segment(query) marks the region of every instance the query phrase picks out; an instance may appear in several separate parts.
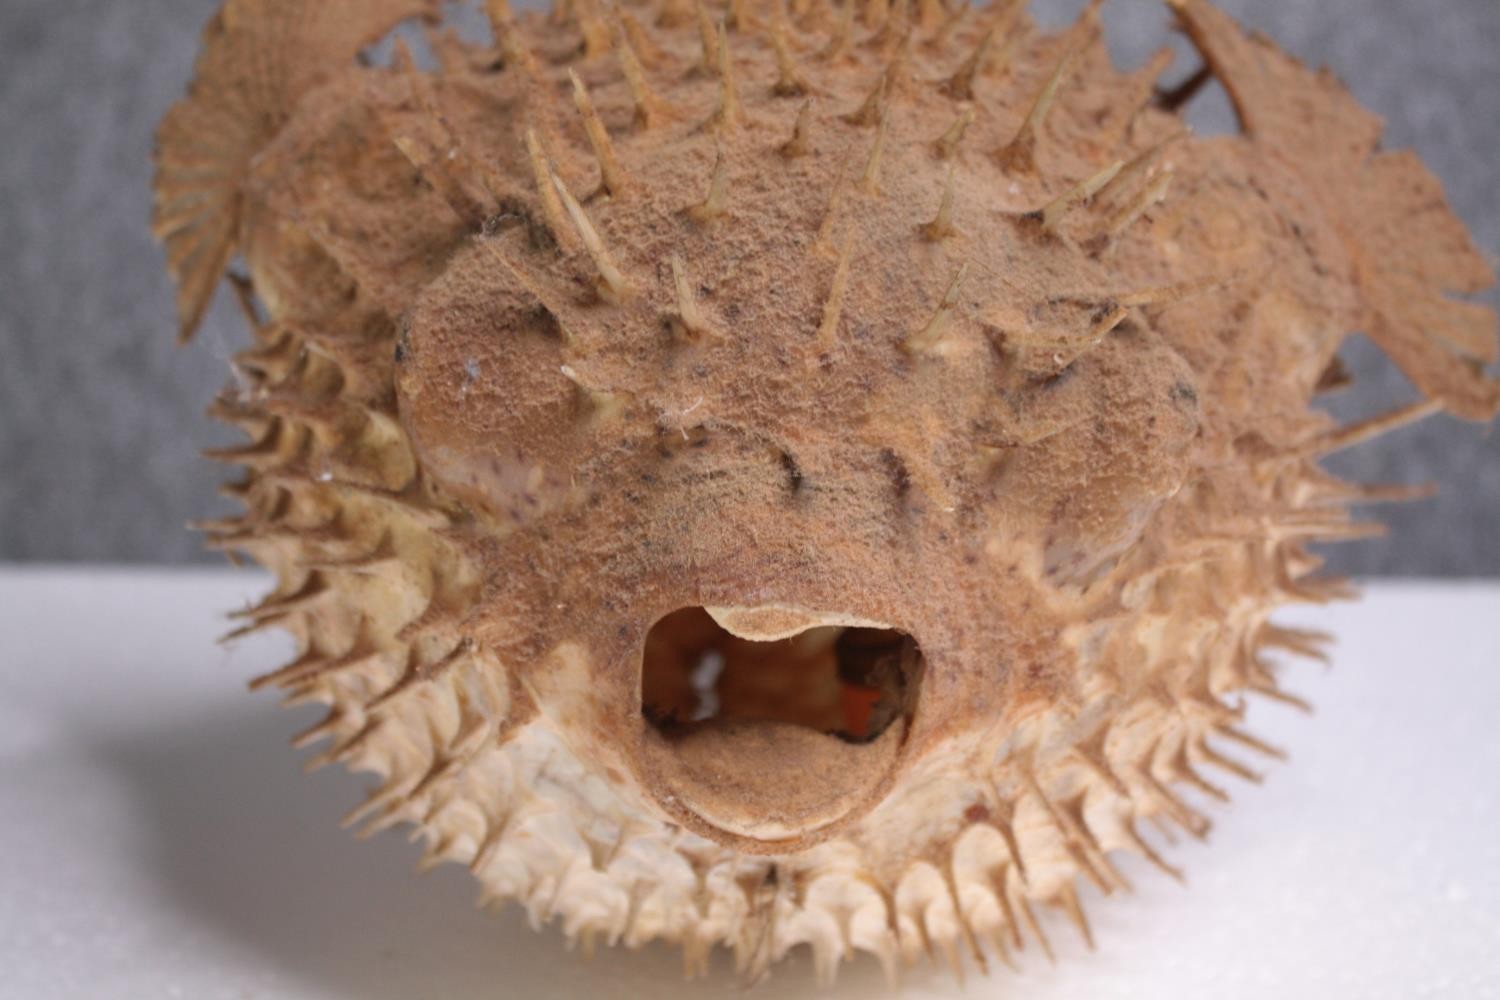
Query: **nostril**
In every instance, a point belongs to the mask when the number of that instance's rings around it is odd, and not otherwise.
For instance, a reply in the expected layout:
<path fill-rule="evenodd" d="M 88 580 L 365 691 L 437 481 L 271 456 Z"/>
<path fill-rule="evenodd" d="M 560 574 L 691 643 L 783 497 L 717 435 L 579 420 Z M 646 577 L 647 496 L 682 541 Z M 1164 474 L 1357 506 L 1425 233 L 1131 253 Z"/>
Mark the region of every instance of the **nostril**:
<path fill-rule="evenodd" d="M 778 850 L 790 841 L 815 842 L 877 801 L 892 779 L 919 691 L 925 661 L 915 640 L 902 631 L 837 616 L 788 612 L 784 609 L 708 609 L 690 606 L 662 617 L 648 632 L 642 654 L 640 682 L 641 711 L 646 723 L 644 760 L 658 799 L 666 809 L 706 835 L 748 850 Z"/>
<path fill-rule="evenodd" d="M 914 640 L 897 629 L 819 624 L 787 637 L 762 642 L 732 634 L 701 607 L 688 607 L 663 617 L 648 633 L 643 654 L 641 679 L 642 713 L 663 735 L 680 735 L 693 726 L 732 721 L 784 722 L 860 744 L 878 737 L 900 715 L 908 711 L 921 660 Z"/>

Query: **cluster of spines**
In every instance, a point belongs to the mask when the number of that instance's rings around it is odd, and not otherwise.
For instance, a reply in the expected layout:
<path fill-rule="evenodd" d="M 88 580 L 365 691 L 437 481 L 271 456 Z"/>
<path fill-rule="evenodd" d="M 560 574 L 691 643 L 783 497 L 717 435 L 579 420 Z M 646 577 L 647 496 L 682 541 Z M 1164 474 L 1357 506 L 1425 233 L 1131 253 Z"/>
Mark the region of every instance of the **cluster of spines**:
<path fill-rule="evenodd" d="M 878 197 L 892 102 L 912 85 L 908 51 L 915 30 L 933 30 L 932 44 L 945 46 L 964 11 L 939 19 L 932 14 L 940 5 L 923 4 L 915 23 L 906 4 L 867 4 L 862 21 L 872 29 L 867 43 L 891 51 L 865 99 L 842 119 L 875 131 L 861 162 L 839 173 L 812 245 L 816 251 L 834 250 L 835 267 L 818 327 L 818 347 L 828 350 L 836 337 L 855 239 L 852 229 L 839 242 L 831 239 L 840 202 L 849 188 Z M 754 31 L 766 37 L 776 57 L 778 78 L 772 92 L 779 97 L 804 96 L 811 87 L 788 39 L 789 26 L 800 14 L 775 4 L 762 24 L 734 5 L 717 23 L 701 2 L 664 7 L 658 24 L 696 27 L 702 47 L 700 70 L 718 78 L 718 105 L 705 125 L 718 135 L 703 201 L 684 207 L 688 217 L 707 225 L 726 215 L 733 196 L 723 147 L 742 116 L 729 33 Z M 1086 206 L 1097 206 L 1098 221 L 1080 246 L 1094 258 L 1108 254 L 1129 229 L 1167 196 L 1172 174 L 1160 164 L 1169 139 L 1085 177 L 1036 210 L 1016 215 L 1017 224 L 1034 223 L 1042 233 L 1061 239 L 1064 222 Z M 935 193 L 934 218 L 915 235 L 931 242 L 956 236 L 964 207 L 955 203 L 956 152 L 974 118 L 975 83 L 983 72 L 1004 72 L 1020 46 L 1022 3 L 1011 0 L 988 13 L 977 46 L 937 88 L 960 103 L 953 123 L 931 141 L 935 156 L 950 163 L 942 189 Z M 541 218 L 555 245 L 583 246 L 594 265 L 601 299 L 615 303 L 629 299 L 639 287 L 609 248 L 581 199 L 570 190 L 557 163 L 558 142 L 532 126 L 524 133 Z M 653 65 L 662 59 L 639 24 L 623 9 L 591 31 L 586 20 L 605 16 L 580 10 L 563 18 L 578 20 L 584 59 L 614 55 L 635 104 L 635 127 L 646 131 L 675 114 L 655 95 L 638 52 L 649 51 Z M 993 161 L 1016 173 L 1034 173 L 1036 144 L 1052 105 L 1097 30 L 1098 0 L 1062 38 L 1054 67 L 1034 97 L 1013 139 L 989 155 Z M 1124 293 L 1101 303 L 1100 323 L 1065 345 L 1053 344 L 1044 333 L 1014 332 L 1011 347 L 1068 364 L 1096 345 L 1136 307 L 1163 303 L 1167 289 Z M 570 68 L 574 102 L 598 170 L 600 195 L 628 198 L 631 182 L 583 82 Z M 509 6 L 500 1 L 487 7 L 500 52 L 534 79 L 527 89 L 542 106 L 531 113 L 535 121 L 553 124 L 561 120 Z M 942 353 L 958 281 L 967 265 L 960 264 L 936 317 L 901 341 L 904 351 L 921 355 Z M 830 34 L 827 46 L 812 58 L 834 63 L 855 46 L 855 5 L 845 4 L 830 24 L 819 20 L 816 4 L 799 11 L 808 24 L 824 23 Z M 800 100 L 778 152 L 790 160 L 807 154 L 813 141 L 815 99 Z M 431 179 L 438 192 L 453 189 L 454 162 L 416 164 L 450 177 Z M 519 261 L 505 263 L 527 287 L 537 289 Z M 1149 85 L 1166 66 L 1158 58 L 1144 75 Z M 1152 91 L 1127 96 L 1138 112 Z M 663 321 L 680 330 L 679 316 L 667 315 Z M 680 262 L 672 280 L 680 291 Z"/>
<path fill-rule="evenodd" d="M 233 281 L 256 343 L 233 358 L 236 380 L 212 405 L 210 413 L 243 429 L 251 439 L 246 445 L 209 451 L 210 457 L 243 466 L 245 475 L 225 488 L 247 508 L 242 515 L 200 525 L 211 548 L 250 554 L 276 574 L 278 585 L 264 600 L 233 615 L 241 622 L 226 639 L 274 626 L 291 632 L 301 649 L 292 663 L 252 681 L 251 688 L 278 687 L 289 704 L 331 704 L 327 717 L 293 740 L 301 748 L 326 739 L 330 744 L 308 766 L 340 762 L 396 776 L 352 816 L 377 828 L 403 818 L 421 821 L 439 800 L 435 793 L 477 755 L 497 747 L 529 711 L 522 695 L 505 689 L 504 673 L 474 640 L 468 620 L 478 582 L 459 545 L 444 534 L 461 530 L 461 518 L 422 475 L 396 418 L 379 404 L 381 379 L 362 369 L 370 361 L 342 316 L 294 325 L 261 319 L 248 280 Z M 428 734 L 426 741 L 375 738 L 392 718 L 392 731 Z M 367 596 L 378 591 L 384 604 L 372 608 Z"/>

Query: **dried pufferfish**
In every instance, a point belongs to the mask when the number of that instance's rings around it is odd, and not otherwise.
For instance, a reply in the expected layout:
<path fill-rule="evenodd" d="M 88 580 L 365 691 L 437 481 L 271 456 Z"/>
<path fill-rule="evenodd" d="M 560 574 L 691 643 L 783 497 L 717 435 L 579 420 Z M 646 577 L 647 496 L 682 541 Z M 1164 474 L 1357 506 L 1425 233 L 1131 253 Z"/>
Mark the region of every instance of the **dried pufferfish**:
<path fill-rule="evenodd" d="M 1239 726 L 1246 693 L 1287 701 L 1268 651 L 1318 656 L 1323 636 L 1269 624 L 1273 607 L 1345 596 L 1304 545 L 1371 533 L 1348 506 L 1403 494 L 1335 480 L 1318 457 L 1439 409 L 1482 421 L 1500 407 L 1493 314 L 1459 299 L 1493 280 L 1432 178 L 1411 154 L 1377 152 L 1380 127 L 1327 73 L 1312 73 L 1199 0 L 1171 0 L 1206 69 L 1177 91 L 1159 88 L 1168 53 L 1123 74 L 1106 57 L 1094 4 L 1067 31 L 1041 34 L 1014 1 L 977 9 L 930 0 L 564 3 L 548 14 L 517 14 L 491 1 L 492 47 L 431 31 L 438 71 L 419 71 L 402 45 L 383 67 L 363 51 L 407 17 L 437 18 L 425 0 L 230 0 L 208 27 L 193 89 L 160 129 L 156 211 L 189 337 L 234 254 L 247 270 L 231 277 L 256 338 L 213 410 L 252 438 L 215 456 L 244 468 L 229 487 L 245 515 L 206 526 L 213 546 L 254 556 L 279 582 L 240 629 L 287 628 L 301 655 L 257 682 L 332 711 L 299 741 L 382 780 L 349 824 L 415 824 L 431 860 L 468 864 L 491 902 L 514 900 L 587 942 L 679 941 L 692 971 L 721 943 L 752 976 L 803 942 L 827 976 L 856 949 L 875 953 L 888 969 L 924 953 L 984 963 L 1044 937 L 1036 906 L 1057 907 L 1087 933 L 1076 884 L 1123 888 L 1112 854 L 1129 850 L 1176 874 L 1139 833 L 1143 820 L 1205 833 L 1191 795 L 1224 796 L 1206 770 L 1255 777 L 1241 756 L 1276 752 Z M 1418 385 L 1426 401 L 1339 428 L 1308 403 L 1345 380 L 1335 350 L 1349 330 L 1364 329 Z M 1228 89 L 1244 134 L 1196 140 L 1176 114 L 1183 97 L 1211 75 Z"/>

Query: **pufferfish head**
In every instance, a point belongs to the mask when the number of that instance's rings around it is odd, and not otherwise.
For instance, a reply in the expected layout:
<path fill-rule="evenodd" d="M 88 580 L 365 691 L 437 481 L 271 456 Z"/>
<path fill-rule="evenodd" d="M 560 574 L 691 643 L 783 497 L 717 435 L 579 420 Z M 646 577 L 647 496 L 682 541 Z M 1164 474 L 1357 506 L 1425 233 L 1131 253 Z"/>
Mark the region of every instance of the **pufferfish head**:
<path fill-rule="evenodd" d="M 989 238 L 925 242 L 915 232 L 922 205 L 893 212 L 887 194 L 851 193 L 844 227 L 863 245 L 912 244 L 910 256 L 816 248 L 819 203 L 808 197 L 805 229 L 776 249 L 725 253 L 736 225 L 787 207 L 782 189 L 751 190 L 708 225 L 684 211 L 679 190 L 640 178 L 640 192 L 599 207 L 612 245 L 673 247 L 617 302 L 568 280 L 589 261 L 537 255 L 519 222 L 465 250 L 419 295 L 401 334 L 395 381 L 402 421 L 422 468 L 470 513 L 480 561 L 491 566 L 494 643 L 525 641 L 515 660 L 545 663 L 529 684 L 543 713 L 610 758 L 683 826 L 741 849 L 770 853 L 820 843 L 876 806 L 915 759 L 957 737 L 971 738 L 1027 699 L 1054 697 L 1071 669 L 1059 647 L 1078 599 L 1115 570 L 1190 476 L 1201 419 L 1194 371 L 1144 316 L 1135 319 L 1101 288 L 1104 271 L 1035 219 L 995 217 Z M 1059 272 L 1050 278 L 1073 292 L 1031 303 L 1004 277 L 1017 260 Z M 655 151 L 649 170 L 690 172 L 705 141 Z M 892 150 L 892 173 L 940 173 L 925 149 Z M 747 136 L 744 161 L 725 162 L 731 196 L 763 151 Z M 720 660 L 711 718 L 692 680 Z M 870 698 L 882 707 L 879 733 L 844 718 Z M 738 759 L 728 786 L 715 776 Z M 836 280 L 843 303 L 826 301 Z"/>
<path fill-rule="evenodd" d="M 331 709 L 300 741 L 380 779 L 351 824 L 414 824 L 432 861 L 467 864 L 493 903 L 514 900 L 585 940 L 681 942 L 691 971 L 719 944 L 752 976 L 804 942 L 826 975 L 851 953 L 988 962 L 1046 934 L 1032 907 L 1055 908 L 1086 932 L 1077 886 L 1124 887 L 1115 856 L 1130 851 L 1175 874 L 1139 826 L 1145 820 L 1203 835 L 1216 772 L 1256 779 L 1249 757 L 1278 752 L 1242 727 L 1247 695 L 1285 700 L 1276 653 L 1320 656 L 1323 636 L 1270 623 L 1276 606 L 1344 596 L 1306 544 L 1368 535 L 1348 507 L 1401 492 L 1343 483 L 1317 466 L 1321 456 L 1440 409 L 1485 420 L 1498 408 L 1493 314 L 1460 300 L 1492 279 L 1431 177 L 1410 155 L 1378 152 L 1379 125 L 1327 74 L 1314 74 L 1198 0 L 1170 3 L 1207 69 L 1167 89 L 1168 52 L 1124 73 L 1103 49 L 1096 2 L 1066 30 L 1041 32 L 1014 1 L 975 11 L 930 1 L 608 5 L 579 0 L 542 15 L 488 4 L 492 37 L 475 43 L 432 29 L 426 70 L 400 42 L 387 62 L 362 51 L 427 2 L 230 0 L 209 28 L 193 95 L 170 112 L 159 136 L 157 210 L 188 336 L 233 254 L 246 266 L 233 282 L 256 339 L 213 411 L 251 436 L 214 456 L 240 465 L 244 516 L 208 525 L 212 544 L 255 556 L 278 580 L 243 628 L 285 627 L 299 644 L 295 661 L 255 682 Z M 1424 399 L 1339 428 L 1311 403 L 1346 380 L 1335 352 L 1350 330 L 1366 330 L 1413 380 Z M 1197 139 L 1180 108 L 1211 75 L 1229 91 L 1243 134 Z"/>

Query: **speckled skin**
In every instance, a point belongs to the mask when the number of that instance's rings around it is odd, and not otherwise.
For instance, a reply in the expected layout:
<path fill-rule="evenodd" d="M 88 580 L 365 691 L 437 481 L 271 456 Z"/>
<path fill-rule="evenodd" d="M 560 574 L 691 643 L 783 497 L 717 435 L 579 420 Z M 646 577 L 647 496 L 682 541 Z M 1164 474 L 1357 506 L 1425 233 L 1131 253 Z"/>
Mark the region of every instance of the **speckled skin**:
<path fill-rule="evenodd" d="M 235 251 L 248 269 L 235 283 L 257 338 L 214 410 L 252 437 L 218 456 L 243 466 L 244 517 L 209 526 L 212 543 L 254 556 L 280 581 L 245 627 L 285 626 L 303 649 L 296 662 L 260 681 L 332 709 L 306 739 L 383 782 L 351 823 L 416 823 L 434 860 L 469 864 L 486 892 L 589 939 L 681 941 L 691 970 L 719 943 L 752 975 L 805 941 L 827 974 L 850 953 L 1002 956 L 1043 932 L 1031 904 L 1056 906 L 1086 930 L 1074 884 L 1124 887 L 1110 852 L 1131 850 L 1172 871 L 1137 831 L 1146 818 L 1202 834 L 1208 822 L 1181 792 L 1222 797 L 1199 768 L 1256 776 L 1224 748 L 1275 753 L 1236 725 L 1249 692 L 1285 700 L 1269 650 L 1318 656 L 1321 637 L 1269 624 L 1276 605 L 1342 596 L 1303 544 L 1363 534 L 1347 506 L 1390 494 L 1333 480 L 1317 456 L 1438 408 L 1486 420 L 1500 403 L 1481 366 L 1495 357 L 1494 315 L 1454 299 L 1492 280 L 1431 178 L 1411 156 L 1375 152 L 1380 127 L 1328 75 L 1311 73 L 1198 0 L 1175 2 L 1182 25 L 1235 102 L 1245 134 L 1196 140 L 1156 86 L 1168 56 L 1123 74 L 1108 62 L 1093 9 L 1060 34 L 1040 34 L 1015 4 L 951 14 L 939 4 L 656 6 L 578 0 L 550 15 L 517 15 L 492 2 L 493 48 L 432 34 L 437 71 L 356 63 L 355 52 L 424 5 L 390 0 L 311 17 L 293 0 L 231 0 L 208 33 L 195 93 L 170 113 L 161 133 L 157 221 L 179 283 L 186 336 Z M 653 622 L 696 605 L 748 640 L 825 624 L 883 625 L 914 638 L 923 657 L 919 693 L 890 729 L 864 745 L 793 726 L 725 726 L 670 740 L 641 714 L 640 651 Z M 1366 329 L 1428 398 L 1354 428 L 1335 428 L 1308 403 L 1339 380 L 1335 350 L 1350 330 Z"/>

